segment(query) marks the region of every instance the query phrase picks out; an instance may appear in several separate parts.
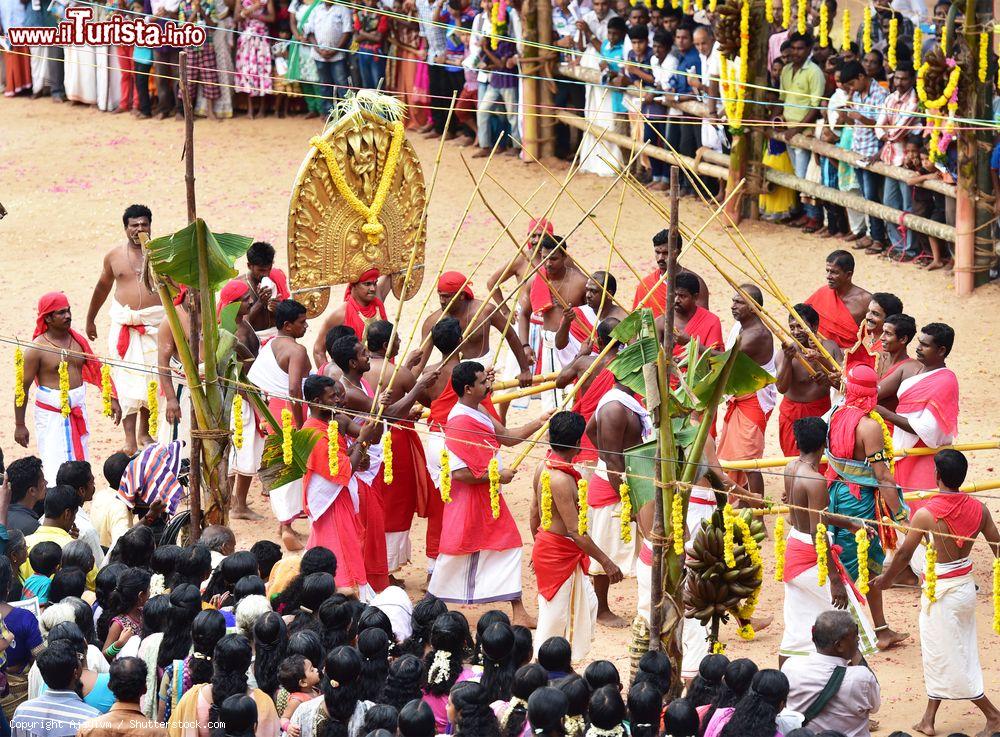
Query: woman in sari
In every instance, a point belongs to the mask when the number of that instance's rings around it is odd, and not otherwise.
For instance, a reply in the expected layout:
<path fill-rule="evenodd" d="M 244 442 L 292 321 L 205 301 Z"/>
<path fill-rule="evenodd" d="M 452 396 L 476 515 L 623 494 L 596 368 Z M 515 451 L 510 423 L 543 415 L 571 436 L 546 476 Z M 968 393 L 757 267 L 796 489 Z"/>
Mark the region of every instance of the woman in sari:
<path fill-rule="evenodd" d="M 292 0 L 289 10 L 289 18 L 292 40 L 288 47 L 288 70 L 286 76 L 287 82 L 298 82 L 304 97 L 307 109 L 306 119 L 320 117 L 323 110 L 324 97 L 318 84 L 319 78 L 315 63 L 308 46 L 303 45 L 306 41 L 306 35 L 302 30 L 315 9 L 320 6 L 323 0 Z"/>
<path fill-rule="evenodd" d="M 407 15 L 409 20 L 398 18 L 392 22 L 391 39 L 394 74 L 389 74 L 389 79 L 393 81 L 395 90 L 401 93 L 409 109 L 405 127 L 422 132 L 427 131 L 430 124 L 428 88 L 429 80 L 426 59 L 426 41 L 421 34 L 419 24 L 415 19 L 416 9 L 412 0 L 396 0 L 394 4 L 396 12 Z"/>
<path fill-rule="evenodd" d="M 26 673 L 36 656 L 44 649 L 44 645 L 37 618 L 30 609 L 15 607 L 8 603 L 8 594 L 13 582 L 13 571 L 10 561 L 4 556 L 0 556 L 0 615 L 3 621 L 3 625 L 13 636 L 13 641 L 4 652 L 6 662 L 3 670 L 6 675 L 7 691 L 0 699 L 0 706 L 5 714 L 13 714 L 14 709 L 28 697 L 28 685 Z"/>

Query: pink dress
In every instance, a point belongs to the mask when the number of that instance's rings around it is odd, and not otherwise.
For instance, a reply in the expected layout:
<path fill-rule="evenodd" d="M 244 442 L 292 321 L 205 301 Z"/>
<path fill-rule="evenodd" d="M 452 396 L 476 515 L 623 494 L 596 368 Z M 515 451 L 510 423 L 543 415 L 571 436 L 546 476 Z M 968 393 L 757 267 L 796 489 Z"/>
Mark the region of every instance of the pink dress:
<path fill-rule="evenodd" d="M 435 718 L 437 734 L 447 734 L 449 723 L 447 713 L 448 694 L 436 695 L 425 692 L 421 699 L 430 706 Z M 468 667 L 463 667 L 462 672 L 457 679 L 456 683 L 466 680 L 477 679 L 477 673 Z"/>
<path fill-rule="evenodd" d="M 719 737 L 723 729 L 730 722 L 735 710 L 733 707 L 725 707 L 716 710 L 706 729 L 704 737 Z M 775 737 L 782 737 L 781 732 L 776 730 Z"/>
<path fill-rule="evenodd" d="M 246 93 L 253 97 L 261 97 L 267 95 L 272 89 L 272 59 L 270 45 L 268 38 L 268 25 L 258 16 L 262 16 L 267 7 L 258 9 L 253 17 L 242 20 L 241 31 L 237 40 L 236 65 L 236 82 L 237 92 Z M 254 4 L 254 0 L 241 0 L 241 8 L 248 9 Z"/>

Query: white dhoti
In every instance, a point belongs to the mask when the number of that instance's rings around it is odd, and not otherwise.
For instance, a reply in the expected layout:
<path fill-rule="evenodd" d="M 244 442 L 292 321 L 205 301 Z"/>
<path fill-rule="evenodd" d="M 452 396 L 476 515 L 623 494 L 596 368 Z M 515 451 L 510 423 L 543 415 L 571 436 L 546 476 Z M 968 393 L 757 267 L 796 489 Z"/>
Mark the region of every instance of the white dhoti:
<path fill-rule="evenodd" d="M 445 438 L 443 433 L 432 430 L 424 435 L 426 468 L 436 488 L 440 489 L 441 457 L 441 452 L 444 447 Z"/>
<path fill-rule="evenodd" d="M 538 611 L 537 626 L 534 636 L 536 657 L 539 646 L 550 637 L 556 636 L 565 638 L 571 645 L 573 662 L 580 662 L 588 655 L 593 637 L 598 607 L 598 602 L 592 583 L 581 567 L 577 566 L 573 574 L 566 580 L 552 599 L 548 600 L 538 594 Z"/>
<path fill-rule="evenodd" d="M 984 685 L 978 650 L 976 616 L 976 587 L 971 571 L 971 561 L 967 558 L 951 563 L 937 565 L 936 601 L 931 603 L 924 592 L 921 598 L 921 609 L 919 617 L 921 652 L 926 692 L 929 698 L 936 700 L 978 699 L 984 695 Z M 960 575 L 950 578 L 942 578 L 946 573 L 958 571 Z"/>
<path fill-rule="evenodd" d="M 98 109 L 102 111 L 113 111 L 117 109 L 121 101 L 121 80 L 122 72 L 113 46 L 100 46 L 95 48 L 95 52 L 97 67 L 96 91 Z"/>
<path fill-rule="evenodd" d="M 532 350 L 537 356 L 542 347 L 542 333 L 541 324 L 531 320 L 529 327 L 529 343 Z M 508 347 L 504 367 L 504 378 L 512 378 L 518 376 L 521 370 L 516 355 Z M 532 399 L 541 395 L 530 395 L 516 399 L 509 403 L 509 408 L 523 410 L 528 408 Z"/>
<path fill-rule="evenodd" d="M 112 366 L 111 371 L 123 417 L 135 413 L 147 406 L 148 384 L 154 378 L 158 361 L 156 339 L 159 326 L 165 314 L 162 305 L 155 305 L 138 310 L 122 305 L 112 298 L 110 309 L 111 326 L 108 338 L 109 354 L 120 358 L 125 365 L 136 365 L 136 369 Z"/>
<path fill-rule="evenodd" d="M 69 100 L 83 104 L 92 105 L 97 103 L 97 56 L 96 47 L 88 46 L 65 46 L 64 51 L 64 85 L 66 96 Z"/>
<path fill-rule="evenodd" d="M 271 508 L 276 519 L 282 524 L 289 524 L 296 519 L 304 516 L 303 503 L 303 483 L 301 478 L 290 483 L 270 491 L 268 496 Z"/>
<path fill-rule="evenodd" d="M 32 82 L 32 93 L 36 95 L 41 93 L 45 87 L 50 83 L 47 77 L 47 66 L 48 60 L 47 47 L 30 47 L 30 63 Z"/>
<path fill-rule="evenodd" d="M 541 359 L 540 373 L 544 375 L 561 371 L 562 363 L 559 356 L 559 352 L 555 344 L 555 331 L 543 330 L 542 335 L 540 361 Z M 543 410 L 548 411 L 554 410 L 561 406 L 565 390 L 560 388 L 554 388 L 540 394 Z"/>
<path fill-rule="evenodd" d="M 36 442 L 46 480 L 49 485 L 54 485 L 59 468 L 63 462 L 74 460 L 88 460 L 88 447 L 89 431 L 87 427 L 85 401 L 86 397 L 85 384 L 69 390 L 70 416 L 63 417 L 61 410 L 61 394 L 59 390 L 41 386 L 37 386 L 34 415 Z"/>
<path fill-rule="evenodd" d="M 446 602 L 458 604 L 475 604 L 519 600 L 522 594 L 521 579 L 521 567 L 522 549 L 518 547 L 499 551 L 485 550 L 465 555 L 454 555 L 439 553 L 427 591 Z"/>
<path fill-rule="evenodd" d="M 779 650 L 781 656 L 801 656 L 816 652 L 812 639 L 812 629 L 819 614 L 833 609 L 829 579 L 821 588 L 818 583 L 818 565 L 815 564 L 784 584 L 784 603 L 783 608 L 784 628 Z M 851 586 L 847 584 L 848 610 L 858 626 L 859 636 L 859 647 L 863 655 L 870 655 L 877 652 L 876 637 L 870 618 Z M 807 534 L 791 527 L 787 540 L 795 540 L 806 545 L 815 547 L 815 541 Z M 836 571 L 831 569 L 828 575 L 837 575 Z"/>
<path fill-rule="evenodd" d="M 242 396 L 237 396 L 236 400 L 242 402 L 242 447 L 238 449 L 233 445 L 230 450 L 229 467 L 229 473 L 247 476 L 255 476 L 259 469 L 265 443 L 265 437 L 260 434 L 253 405 Z M 230 428 L 235 431 L 235 417 L 231 416 Z M 301 511 L 301 487 L 299 492 L 299 511 Z M 279 521 L 286 519 L 278 516 Z"/>
<path fill-rule="evenodd" d="M 388 568 L 390 573 L 394 573 L 398 571 L 411 560 L 412 548 L 409 532 L 410 531 L 387 532 L 385 534 Z"/>
<path fill-rule="evenodd" d="M 588 508 L 588 529 L 590 536 L 596 545 L 618 566 L 625 577 L 635 576 L 637 537 L 635 522 L 631 521 L 632 542 L 627 543 L 621 540 L 621 514 L 622 506 L 620 502 L 612 505 Z M 590 575 L 604 575 L 605 571 L 596 561 L 592 561 L 590 567 Z"/>

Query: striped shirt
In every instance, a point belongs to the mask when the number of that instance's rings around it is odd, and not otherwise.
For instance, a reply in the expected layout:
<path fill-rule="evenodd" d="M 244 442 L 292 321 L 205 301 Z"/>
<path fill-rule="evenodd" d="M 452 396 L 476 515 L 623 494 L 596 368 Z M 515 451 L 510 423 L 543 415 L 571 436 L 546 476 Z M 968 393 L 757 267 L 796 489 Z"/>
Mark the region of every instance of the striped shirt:
<path fill-rule="evenodd" d="M 11 720 L 11 737 L 69 737 L 76 735 L 82 723 L 90 718 L 98 716 L 100 712 L 95 708 L 86 704 L 74 691 L 48 691 L 37 698 L 25 702 L 18 706 Z"/>
<path fill-rule="evenodd" d="M 173 515 L 183 494 L 183 490 L 178 478 L 181 468 L 181 441 L 174 441 L 165 444 L 155 443 L 147 447 L 128 464 L 117 493 L 119 498 L 132 511 L 136 506 L 149 507 L 157 500 L 162 501 L 167 515 Z"/>
<path fill-rule="evenodd" d="M 865 117 L 877 121 L 884 105 L 888 94 L 875 79 L 870 79 L 869 88 L 865 94 L 854 93 L 851 100 L 857 104 L 855 110 Z M 854 136 L 852 146 L 853 151 L 866 158 L 873 159 L 879 154 L 881 145 L 876 135 L 874 127 L 859 124 L 854 126 Z"/>

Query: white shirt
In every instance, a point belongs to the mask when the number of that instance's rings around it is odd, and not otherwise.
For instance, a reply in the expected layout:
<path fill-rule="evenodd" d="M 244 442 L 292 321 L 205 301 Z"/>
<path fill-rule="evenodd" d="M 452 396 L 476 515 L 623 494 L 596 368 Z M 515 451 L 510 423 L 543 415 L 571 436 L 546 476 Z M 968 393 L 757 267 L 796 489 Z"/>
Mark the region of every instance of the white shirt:
<path fill-rule="evenodd" d="M 650 64 L 651 64 L 655 87 L 662 90 L 668 89 L 671 76 L 676 72 L 678 65 L 678 59 L 673 53 L 668 53 L 665 57 L 662 62 L 654 55 L 651 59 Z M 676 108 L 670 107 L 667 112 L 671 115 L 679 115 L 680 111 Z M 668 94 L 666 97 L 671 98 Z"/>
<path fill-rule="evenodd" d="M 319 52 L 317 46 L 329 49 L 337 46 L 342 34 L 353 32 L 353 19 L 351 9 L 345 6 L 337 4 L 320 3 L 309 16 L 302 31 L 306 35 L 313 34 L 316 46 L 310 48 L 310 54 L 312 59 L 316 61 L 342 61 L 345 57 L 344 51 L 339 51 L 327 60 Z"/>
<path fill-rule="evenodd" d="M 598 39 L 601 44 L 607 40 L 607 28 L 609 20 L 619 15 L 613 10 L 609 10 L 603 19 L 599 19 L 595 11 L 591 10 L 584 14 L 582 19 L 586 24 L 594 36 Z"/>
<path fill-rule="evenodd" d="M 780 668 L 789 680 L 790 690 L 786 704 L 787 708 L 804 713 L 825 686 L 837 666 L 846 666 L 845 677 L 837 693 L 807 726 L 814 731 L 834 730 L 841 732 L 848 737 L 869 737 L 869 715 L 878 711 L 881 705 L 879 684 L 871 670 L 864 666 L 850 666 L 846 659 L 815 653 L 805 656 L 792 656 Z"/>
<path fill-rule="evenodd" d="M 923 0 L 892 0 L 891 4 L 891 8 L 895 11 L 909 18 L 915 24 L 919 24 L 922 19 L 930 15 L 927 3 Z"/>
<path fill-rule="evenodd" d="M 78 539 L 86 543 L 90 548 L 94 556 L 95 565 L 100 566 L 103 560 L 105 554 L 102 548 L 99 535 L 95 527 L 92 523 L 86 511 L 81 506 L 77 511 L 75 518 L 75 523 L 78 530 Z"/>
<path fill-rule="evenodd" d="M 168 15 L 176 15 L 179 9 L 180 0 L 151 0 L 151 9 L 154 14 L 156 14 L 158 10 L 162 9 L 166 10 Z"/>

